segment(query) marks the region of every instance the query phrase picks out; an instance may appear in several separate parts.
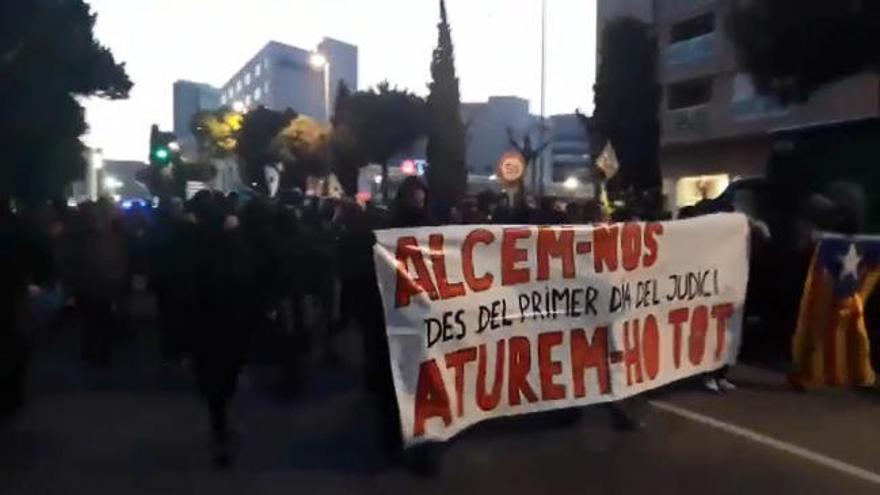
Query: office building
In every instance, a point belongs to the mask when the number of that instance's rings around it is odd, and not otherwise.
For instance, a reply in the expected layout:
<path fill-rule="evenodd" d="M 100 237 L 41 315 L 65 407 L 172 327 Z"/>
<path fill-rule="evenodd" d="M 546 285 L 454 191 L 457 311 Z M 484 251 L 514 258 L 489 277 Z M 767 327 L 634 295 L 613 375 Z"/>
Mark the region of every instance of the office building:
<path fill-rule="evenodd" d="M 503 153 L 513 149 L 508 132 L 510 130 L 515 140 L 522 146 L 525 136 L 529 136 L 534 147 L 539 147 L 542 140 L 540 118 L 529 113 L 529 101 L 522 98 L 511 96 L 492 96 L 486 102 L 474 103 L 463 103 L 461 107 L 462 120 L 467 128 L 467 161 L 469 173 L 474 176 L 491 176 L 495 174 L 498 161 Z M 561 186 L 571 178 L 577 179 L 579 184 L 587 184 L 590 159 L 589 141 L 586 131 L 575 114 L 564 114 L 547 117 L 547 130 L 543 138 L 549 142 L 544 154 L 545 163 L 542 180 L 548 195 L 571 194 L 571 189 L 566 189 Z M 526 181 L 530 189 L 531 173 L 527 173 Z M 540 167 L 537 161 L 532 166 Z"/>
<path fill-rule="evenodd" d="M 466 161 L 470 174 L 488 176 L 495 174 L 496 166 L 502 154 L 513 148 L 509 141 L 508 128 L 519 143 L 527 133 L 534 134 L 537 130 L 538 120 L 529 113 L 529 100 L 513 96 L 491 96 L 486 102 L 472 103 L 461 103 L 461 118 L 466 127 L 467 150 Z"/>
<path fill-rule="evenodd" d="M 466 129 L 466 163 L 468 171 L 468 190 L 473 194 L 486 190 L 500 191 L 503 185 L 497 181 L 496 172 L 498 161 L 504 153 L 513 149 L 507 129 L 521 146 L 526 135 L 530 136 L 533 147 L 539 147 L 542 138 L 540 134 L 540 118 L 529 113 L 529 100 L 513 96 L 492 96 L 485 102 L 461 103 L 461 117 Z M 587 132 L 575 114 L 564 114 L 548 117 L 545 138 L 549 143 L 544 154 L 547 164 L 544 168 L 543 182 L 545 194 L 552 196 L 577 197 L 591 197 L 594 189 L 589 185 L 590 146 Z M 426 139 L 422 139 L 390 159 L 390 180 L 396 184 L 407 175 L 423 173 L 423 167 L 426 163 Z M 362 174 L 361 191 L 379 190 L 370 183 L 380 174 L 379 167 L 370 172 Z M 529 192 L 535 192 L 530 183 L 532 174 L 527 172 L 526 181 Z"/>
<path fill-rule="evenodd" d="M 545 170 L 545 183 L 572 183 L 570 179 L 574 179 L 581 183 L 585 183 L 590 180 L 589 173 L 589 167 L 591 159 L 589 138 L 585 128 L 576 114 L 562 114 L 548 117 L 549 143 L 547 150 L 548 170 Z"/>
<path fill-rule="evenodd" d="M 220 106 L 220 90 L 209 85 L 190 81 L 179 80 L 173 84 L 173 132 L 177 137 L 185 156 L 193 156 L 195 152 L 195 140 L 191 130 L 191 123 L 193 118 L 198 112 L 206 110 L 214 110 Z"/>
<path fill-rule="evenodd" d="M 190 126 L 193 116 L 201 110 L 214 110 L 220 106 L 220 90 L 209 85 L 195 82 L 179 80 L 173 84 L 174 118 L 173 131 L 179 138 L 190 133 Z"/>
<path fill-rule="evenodd" d="M 601 42 L 601 31 L 603 26 L 614 19 L 625 17 L 635 18 L 644 22 L 653 23 L 655 18 L 654 13 L 654 8 L 655 0 L 599 0 L 597 3 L 597 20 L 599 40 Z M 699 3 L 694 1 L 682 0 L 677 3 Z"/>
<path fill-rule="evenodd" d="M 222 105 L 234 106 L 239 103 L 246 108 L 261 106 L 280 111 L 291 108 L 297 112 L 324 121 L 329 121 L 329 115 L 325 108 L 325 89 L 329 92 L 329 107 L 332 113 L 333 103 L 339 82 L 344 81 L 353 92 L 358 86 L 358 50 L 356 46 L 326 37 L 313 52 L 273 41 L 269 42 L 238 70 L 221 88 L 220 101 Z M 313 66 L 312 58 L 315 53 L 321 53 L 327 62 L 326 67 Z M 329 70 L 328 84 L 325 88 L 325 70 Z"/>
<path fill-rule="evenodd" d="M 659 117 L 661 124 L 661 164 L 664 180 L 664 190 L 670 200 L 670 207 L 680 207 L 720 193 L 731 179 L 762 176 L 771 150 L 770 132 L 782 128 L 795 128 L 813 124 L 871 117 L 880 114 L 880 77 L 866 74 L 850 77 L 817 92 L 806 103 L 784 107 L 756 92 L 749 75 L 737 65 L 734 47 L 725 30 L 725 19 L 730 11 L 732 0 L 599 0 L 598 5 L 599 31 L 613 19 L 623 16 L 632 16 L 653 24 L 658 41 L 658 75 L 664 94 Z"/>
<path fill-rule="evenodd" d="M 486 102 L 462 103 L 460 109 L 461 118 L 466 130 L 466 162 L 469 175 L 488 177 L 495 174 L 498 161 L 504 152 L 514 149 L 509 140 L 508 128 L 516 140 L 521 143 L 524 136 L 529 133 L 536 144 L 539 119 L 529 113 L 529 100 L 513 96 L 490 96 Z M 427 139 L 423 139 L 413 145 L 411 149 L 405 151 L 392 158 L 391 164 L 398 165 L 405 160 L 425 161 Z"/>

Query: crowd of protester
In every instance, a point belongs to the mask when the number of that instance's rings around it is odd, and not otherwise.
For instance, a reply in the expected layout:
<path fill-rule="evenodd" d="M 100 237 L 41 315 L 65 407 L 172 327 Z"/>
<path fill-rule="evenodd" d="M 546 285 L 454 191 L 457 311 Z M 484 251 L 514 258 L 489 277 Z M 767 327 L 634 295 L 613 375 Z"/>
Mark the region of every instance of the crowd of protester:
<path fill-rule="evenodd" d="M 400 430 L 390 370 L 382 307 L 372 262 L 375 229 L 446 224 L 586 224 L 609 221 L 669 219 L 665 212 L 618 208 L 612 217 L 595 201 L 527 201 L 512 204 L 507 197 L 483 193 L 439 214 L 432 211 L 429 190 L 416 176 L 404 180 L 390 208 L 343 199 L 318 199 L 287 191 L 271 201 L 201 190 L 187 202 L 173 197 L 154 207 L 136 202 L 125 211 L 106 198 L 71 208 L 62 203 L 48 203 L 13 213 L 8 200 L 0 203 L 0 415 L 10 415 L 21 406 L 30 345 L 26 330 L 62 306 L 74 308 L 80 318 L 82 359 L 88 366 L 107 367 L 137 279 L 156 295 L 161 359 L 166 366 L 183 365 L 193 372 L 208 410 L 217 464 L 231 463 L 232 433 L 227 416 L 240 374 L 256 341 L 271 334 L 281 373 L 278 394 L 289 397 L 297 393 L 306 356 L 313 352 L 331 364 L 338 358 L 331 342 L 335 333 L 353 323 L 363 333 L 365 385 L 376 400 L 383 449 L 390 457 L 400 452 Z M 705 202 L 678 212 L 679 218 L 735 209 L 755 217 L 753 199 L 746 193 L 726 202 Z M 854 214 L 834 218 L 824 197 L 809 201 L 803 219 L 822 229 L 829 218 L 852 223 Z M 753 220 L 752 272 L 760 272 L 768 256 L 754 257 L 754 250 L 765 250 L 770 238 L 767 224 Z M 733 388 L 723 372 L 706 378 L 706 386 L 714 391 Z M 614 405 L 611 419 L 626 430 L 638 424 Z M 751 277 L 749 300 L 759 300 L 767 277 Z M 306 331 L 307 305 L 321 314 L 319 331 Z M 760 301 L 750 305 L 753 317 L 773 320 Z M 803 260 L 808 246 L 790 246 Z M 792 287 L 803 282 L 793 267 Z M 794 309 L 798 292 L 792 288 L 790 306 Z M 857 224 L 840 227 L 857 232 Z"/>

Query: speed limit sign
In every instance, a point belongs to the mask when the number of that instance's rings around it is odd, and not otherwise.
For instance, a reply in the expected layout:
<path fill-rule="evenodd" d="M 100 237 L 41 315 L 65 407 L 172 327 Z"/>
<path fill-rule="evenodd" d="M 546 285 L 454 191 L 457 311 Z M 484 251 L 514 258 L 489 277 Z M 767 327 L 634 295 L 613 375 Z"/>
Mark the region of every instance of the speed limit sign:
<path fill-rule="evenodd" d="M 525 159 L 521 153 L 517 151 L 508 151 L 503 154 L 500 159 L 497 168 L 497 176 L 504 184 L 514 184 L 521 180 L 525 173 L 526 163 Z"/>

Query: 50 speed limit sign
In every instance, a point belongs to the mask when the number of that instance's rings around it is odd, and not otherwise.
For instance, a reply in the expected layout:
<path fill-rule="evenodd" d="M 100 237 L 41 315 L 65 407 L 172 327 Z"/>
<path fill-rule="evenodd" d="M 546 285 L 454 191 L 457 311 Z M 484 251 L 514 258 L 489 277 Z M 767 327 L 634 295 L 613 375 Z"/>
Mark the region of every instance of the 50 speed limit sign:
<path fill-rule="evenodd" d="M 497 168 L 497 175 L 502 182 L 506 184 L 513 184 L 521 180 L 524 175 L 526 167 L 526 161 L 522 154 L 517 151 L 508 151 L 503 154 L 500 159 Z"/>

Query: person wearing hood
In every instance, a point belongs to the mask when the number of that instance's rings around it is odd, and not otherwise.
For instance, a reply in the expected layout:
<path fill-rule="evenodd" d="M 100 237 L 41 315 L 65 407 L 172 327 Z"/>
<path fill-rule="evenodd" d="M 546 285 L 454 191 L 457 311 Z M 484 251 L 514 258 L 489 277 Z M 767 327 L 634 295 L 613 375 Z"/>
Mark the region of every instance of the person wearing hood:
<path fill-rule="evenodd" d="M 214 447 L 214 464 L 220 468 L 227 468 L 232 462 L 232 435 L 227 417 L 230 403 L 235 395 L 241 371 L 246 359 L 250 345 L 252 328 L 262 315 L 257 284 L 254 257 L 235 217 L 228 215 L 209 193 L 202 191 L 194 196 L 190 207 L 196 218 L 195 239 L 197 258 L 194 273 L 194 326 L 193 353 L 194 369 L 200 390 L 207 404 Z"/>
<path fill-rule="evenodd" d="M 26 271 L 22 268 L 23 248 L 21 244 L 22 230 L 17 217 L 10 207 L 8 199 L 0 197 L 0 419 L 13 414 L 19 409 L 23 401 L 23 389 L 27 357 L 27 348 L 18 316 L 21 312 L 21 307 L 26 297 Z"/>
<path fill-rule="evenodd" d="M 381 446 L 387 461 L 391 463 L 403 460 L 411 471 L 421 476 L 430 476 L 436 472 L 436 466 L 424 448 L 411 449 L 404 455 L 399 412 L 392 375 L 385 322 L 381 297 L 375 277 L 372 252 L 376 239 L 372 232 L 356 229 L 352 233 L 360 231 L 364 234 L 352 236 L 346 244 L 350 246 L 358 246 L 364 251 L 361 259 L 369 262 L 368 269 L 361 272 L 369 276 L 358 281 L 364 288 L 363 303 L 358 306 L 364 333 L 363 337 L 366 385 L 372 396 L 378 412 L 377 417 Z M 418 177 L 408 177 L 402 183 L 393 202 L 390 222 L 392 228 L 409 228 L 437 224 L 429 212 L 429 189 Z"/>
<path fill-rule="evenodd" d="M 401 228 L 423 226 L 436 224 L 429 210 L 429 199 L 428 188 L 419 177 L 409 176 L 402 182 L 398 190 L 392 206 L 391 221 L 390 228 Z"/>

